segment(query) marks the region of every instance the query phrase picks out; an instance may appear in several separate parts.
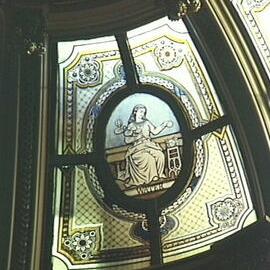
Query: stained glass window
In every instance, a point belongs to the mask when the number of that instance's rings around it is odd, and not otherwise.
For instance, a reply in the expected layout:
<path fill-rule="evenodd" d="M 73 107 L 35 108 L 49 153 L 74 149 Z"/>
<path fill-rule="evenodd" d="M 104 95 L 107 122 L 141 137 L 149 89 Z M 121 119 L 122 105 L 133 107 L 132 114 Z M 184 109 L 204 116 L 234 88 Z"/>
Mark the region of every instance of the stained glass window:
<path fill-rule="evenodd" d="M 55 160 L 54 233 L 52 253 L 54 270 L 80 269 L 138 269 L 178 260 L 210 249 L 212 244 L 238 231 L 256 221 L 256 214 L 251 201 L 246 174 L 232 126 L 207 73 L 200 57 L 182 21 L 172 22 L 164 18 L 147 25 L 112 37 L 97 38 L 88 41 L 62 42 L 58 43 L 59 65 L 59 81 L 57 111 L 57 156 Z"/>

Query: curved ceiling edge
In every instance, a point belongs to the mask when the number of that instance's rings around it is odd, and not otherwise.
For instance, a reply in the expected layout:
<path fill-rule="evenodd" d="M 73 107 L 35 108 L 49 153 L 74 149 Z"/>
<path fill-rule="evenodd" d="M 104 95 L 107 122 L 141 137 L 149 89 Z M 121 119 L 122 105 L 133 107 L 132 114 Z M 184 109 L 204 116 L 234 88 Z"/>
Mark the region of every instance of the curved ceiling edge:
<path fill-rule="evenodd" d="M 163 5 L 158 5 L 156 0 L 134 1 L 123 1 L 123 0 L 105 5 L 95 6 L 90 4 L 82 6 L 76 10 L 66 10 L 64 6 L 60 11 L 51 7 L 48 14 L 48 31 L 51 36 L 58 39 L 66 40 L 78 38 L 80 39 L 84 38 L 88 38 L 92 36 L 98 36 L 100 32 L 102 35 L 115 33 L 120 31 L 127 30 L 161 17 L 165 15 Z M 126 29 L 122 29 L 124 24 Z"/>
<path fill-rule="evenodd" d="M 269 87 L 269 82 L 263 79 L 263 71 L 259 69 L 258 64 L 255 63 L 254 58 L 247 47 L 243 38 L 239 32 L 226 3 L 226 1 L 220 1 L 218 6 L 214 1 L 208 1 L 209 9 L 212 10 L 213 14 L 216 14 L 215 18 L 222 28 L 222 30 L 232 49 L 232 53 L 233 53 L 240 69 L 247 84 L 250 96 L 255 109 L 259 118 L 260 123 L 265 136 L 266 143 L 268 150 L 270 147 L 270 140 L 269 105 L 268 91 Z"/>

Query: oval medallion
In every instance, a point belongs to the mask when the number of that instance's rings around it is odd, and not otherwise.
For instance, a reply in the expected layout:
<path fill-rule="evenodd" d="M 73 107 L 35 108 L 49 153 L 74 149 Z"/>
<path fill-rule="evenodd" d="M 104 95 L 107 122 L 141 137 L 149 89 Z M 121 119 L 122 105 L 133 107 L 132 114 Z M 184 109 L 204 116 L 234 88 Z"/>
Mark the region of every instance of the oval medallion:
<path fill-rule="evenodd" d="M 182 139 L 181 128 L 173 112 L 167 104 L 159 98 L 149 94 L 143 93 L 135 93 L 122 100 L 115 108 L 110 117 L 106 127 L 106 140 L 105 144 L 106 152 L 106 158 L 110 166 L 114 180 L 122 191 L 129 196 L 141 197 L 145 199 L 150 199 L 158 196 L 172 186 L 181 171 L 181 160 L 183 140 Z"/>

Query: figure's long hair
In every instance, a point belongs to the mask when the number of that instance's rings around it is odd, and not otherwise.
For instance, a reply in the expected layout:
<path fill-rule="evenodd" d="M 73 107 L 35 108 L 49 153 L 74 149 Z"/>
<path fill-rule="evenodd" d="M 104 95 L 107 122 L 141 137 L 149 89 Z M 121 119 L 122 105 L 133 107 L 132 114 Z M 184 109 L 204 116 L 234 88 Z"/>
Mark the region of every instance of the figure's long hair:
<path fill-rule="evenodd" d="M 147 120 L 146 116 L 147 112 L 147 110 L 146 106 L 145 106 L 141 104 L 136 104 L 138 105 L 134 106 L 131 114 L 128 120 L 128 124 L 133 123 L 131 122 L 135 122 L 136 116 L 137 111 L 140 109 L 144 109 L 145 111 L 143 118 L 143 120 Z"/>

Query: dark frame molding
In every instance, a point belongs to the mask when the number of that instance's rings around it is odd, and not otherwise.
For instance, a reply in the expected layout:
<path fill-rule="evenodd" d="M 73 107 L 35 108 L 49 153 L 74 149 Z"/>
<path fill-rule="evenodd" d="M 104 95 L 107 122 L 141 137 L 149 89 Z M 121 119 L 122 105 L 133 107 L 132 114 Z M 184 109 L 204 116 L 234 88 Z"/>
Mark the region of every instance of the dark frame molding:
<path fill-rule="evenodd" d="M 0 120 L 1 124 L 0 141 L 0 169 L 1 173 L 0 204 L 0 213 L 2 218 L 0 220 L 1 245 L 0 264 L 4 269 L 8 268 L 10 264 L 10 253 L 12 242 L 12 233 L 14 225 L 14 193 L 16 184 L 15 177 L 17 162 L 18 132 L 18 118 L 19 105 L 18 98 L 19 94 L 18 87 L 18 76 L 17 72 L 18 58 L 17 54 L 13 52 L 14 44 L 14 39 L 12 34 L 13 24 L 11 17 L 12 11 L 0 5 L 0 90 Z"/>

